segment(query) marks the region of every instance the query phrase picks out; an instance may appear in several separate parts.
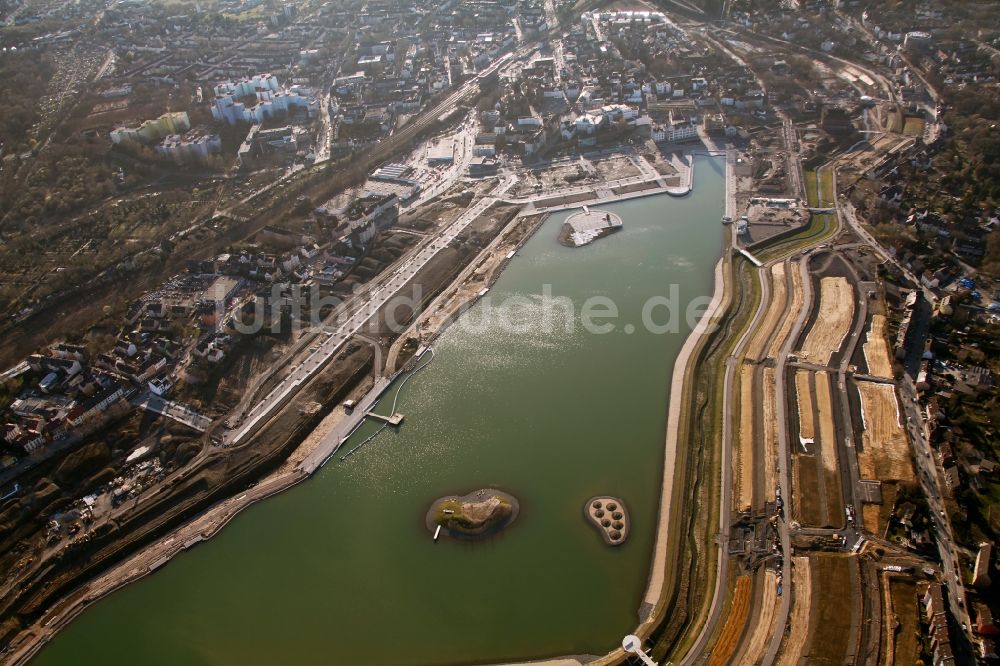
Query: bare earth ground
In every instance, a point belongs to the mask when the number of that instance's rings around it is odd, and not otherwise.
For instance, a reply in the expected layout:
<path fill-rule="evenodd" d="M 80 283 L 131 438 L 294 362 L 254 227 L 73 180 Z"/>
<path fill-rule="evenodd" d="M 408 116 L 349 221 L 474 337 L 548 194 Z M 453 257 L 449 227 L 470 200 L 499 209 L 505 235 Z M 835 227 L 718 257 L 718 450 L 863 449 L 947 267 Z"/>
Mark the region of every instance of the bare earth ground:
<path fill-rule="evenodd" d="M 916 663 L 919 653 L 919 639 L 920 625 L 918 615 L 918 609 L 916 585 L 914 581 L 893 577 L 889 585 L 892 608 L 891 616 L 888 612 L 885 617 L 893 618 L 895 627 L 893 657 L 893 663 L 899 666 L 905 666 Z"/>
<path fill-rule="evenodd" d="M 799 454 L 793 457 L 793 485 L 794 491 L 793 516 L 796 521 L 806 525 L 817 526 L 824 524 L 825 518 L 820 499 L 820 489 L 819 468 L 815 454 Z"/>
<path fill-rule="evenodd" d="M 753 453 L 753 422 L 754 406 L 752 388 L 753 366 L 743 365 L 740 371 L 740 408 L 739 437 L 739 449 L 736 458 L 738 469 L 737 475 L 739 491 L 736 495 L 739 502 L 737 509 L 742 510 L 752 504 Z"/>
<path fill-rule="evenodd" d="M 839 555 L 822 555 L 810 556 L 815 575 L 812 580 L 809 641 L 803 655 L 810 665 L 816 664 L 833 666 L 843 664 L 847 653 L 852 614 L 852 562 L 850 558 Z"/>
<path fill-rule="evenodd" d="M 820 444 L 821 453 L 825 471 L 837 472 L 837 459 L 835 445 L 835 430 L 833 416 L 833 408 L 829 373 L 823 372 L 817 372 L 815 377 L 816 391 L 816 400 L 820 416 L 819 420 Z"/>
<path fill-rule="evenodd" d="M 821 281 L 820 299 L 816 318 L 807 336 L 800 353 L 802 358 L 822 365 L 829 363 L 829 359 L 840 347 L 851 326 L 854 310 L 854 291 L 847 279 L 843 277 L 823 277 Z"/>
<path fill-rule="evenodd" d="M 877 505 L 865 504 L 862 508 L 862 519 L 865 530 L 871 533 L 881 536 L 881 532 L 879 528 L 879 520 L 880 510 Z M 885 502 L 884 496 L 882 501 Z"/>
<path fill-rule="evenodd" d="M 840 486 L 836 477 L 837 461 L 834 445 L 833 405 L 830 398 L 830 385 L 829 372 L 815 372 L 816 394 L 814 403 L 809 391 L 809 371 L 799 370 L 796 374 L 796 384 L 800 400 L 808 398 L 810 410 L 815 407 L 815 414 L 810 415 L 814 440 L 813 445 L 807 445 L 809 455 L 799 454 L 794 457 L 795 489 L 795 514 L 800 522 L 809 525 L 830 525 L 840 514 Z M 805 408 L 800 401 L 800 413 Z M 805 384 L 800 389 L 798 384 Z M 796 451 L 803 451 L 800 446 Z"/>
<path fill-rule="evenodd" d="M 656 170 L 660 175 L 668 177 L 678 177 L 679 173 L 677 169 L 671 161 L 665 158 L 661 151 L 658 149 L 648 153 L 644 153 L 645 158 Z M 672 184 L 667 177 L 667 185 L 679 184 L 679 178 L 675 178 L 676 182 Z"/>
<path fill-rule="evenodd" d="M 827 500 L 826 524 L 832 526 L 840 524 L 842 519 L 843 503 L 839 480 L 835 428 L 832 414 L 833 406 L 831 395 L 831 379 L 828 372 L 817 372 L 815 377 L 816 389 L 816 399 L 820 412 L 820 436 L 819 440 L 820 454 L 823 465 L 823 491 Z"/>
<path fill-rule="evenodd" d="M 809 633 L 811 610 L 811 566 L 809 557 L 794 557 L 792 561 L 792 589 L 793 599 L 789 622 L 789 631 L 784 640 L 781 652 L 777 661 L 780 666 L 797 666 Z"/>
<path fill-rule="evenodd" d="M 594 160 L 592 162 L 600 177 L 606 180 L 610 180 L 634 177 L 641 175 L 640 170 L 628 159 L 624 157 L 615 157 L 606 159 Z"/>
<path fill-rule="evenodd" d="M 572 184 L 584 185 L 585 181 L 581 179 L 581 167 L 576 163 L 571 164 L 555 166 L 539 171 L 529 170 L 523 171 L 517 182 L 508 193 L 510 197 L 524 197 L 544 191 L 565 187 Z M 536 188 L 540 184 L 542 188 Z"/>
<path fill-rule="evenodd" d="M 764 319 L 756 331 L 748 348 L 747 356 L 759 361 L 767 357 L 767 348 L 768 336 L 777 328 L 781 318 L 787 314 L 785 271 L 785 266 L 782 262 L 772 265 L 771 272 L 772 298 Z"/>
<path fill-rule="evenodd" d="M 346 412 L 340 407 L 333 409 L 291 454 L 279 468 L 270 476 L 279 476 L 292 472 L 297 465 L 309 456 L 330 432 L 346 418 Z M 357 385 L 347 397 L 353 399 L 358 399 L 369 391 L 373 384 L 373 380 L 369 377 Z"/>
<path fill-rule="evenodd" d="M 802 440 L 814 440 L 816 436 L 814 413 L 814 406 L 810 384 L 811 372 L 803 369 L 797 369 L 795 379 L 799 421 L 799 435 Z"/>
<path fill-rule="evenodd" d="M 886 317 L 880 314 L 873 314 L 871 325 L 863 349 L 870 376 L 892 379 L 892 366 L 885 333 Z"/>
<path fill-rule="evenodd" d="M 777 423 L 775 413 L 775 370 L 771 368 L 763 368 L 763 394 L 762 398 L 763 406 L 763 447 L 765 478 L 764 501 L 774 501 L 777 482 Z"/>
<path fill-rule="evenodd" d="M 751 629 L 751 635 L 749 644 L 740 662 L 740 666 L 756 666 L 763 658 L 773 632 L 779 630 L 774 625 L 776 621 L 775 613 L 777 602 L 777 576 L 773 571 L 767 570 L 764 577 L 764 595 L 761 602 L 758 625 Z"/>
<path fill-rule="evenodd" d="M 896 396 L 892 385 L 868 382 L 857 382 L 861 398 L 864 424 L 863 449 L 858 455 L 862 478 L 870 479 L 911 481 L 915 478 L 910 455 L 910 450 L 905 431 L 900 423 L 900 418 Z"/>
<path fill-rule="evenodd" d="M 798 269 L 791 270 L 792 278 L 792 291 L 789 306 L 786 311 L 780 327 L 777 333 L 773 339 L 767 353 L 767 357 L 776 357 L 790 332 L 796 318 L 802 306 L 803 298 L 801 275 Z"/>
<path fill-rule="evenodd" d="M 741 634 L 746 623 L 750 603 L 752 578 L 748 576 L 740 576 L 737 580 L 736 588 L 727 619 L 709 660 L 709 666 L 722 666 L 728 663 L 738 645 Z"/>

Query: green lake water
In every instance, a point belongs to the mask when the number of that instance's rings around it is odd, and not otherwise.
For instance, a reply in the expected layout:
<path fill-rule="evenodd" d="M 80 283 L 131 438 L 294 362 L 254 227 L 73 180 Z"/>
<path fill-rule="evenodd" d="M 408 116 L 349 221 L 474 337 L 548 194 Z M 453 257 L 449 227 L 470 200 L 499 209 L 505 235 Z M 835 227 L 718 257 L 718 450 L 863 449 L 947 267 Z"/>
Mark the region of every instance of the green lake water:
<path fill-rule="evenodd" d="M 659 498 L 669 383 L 674 361 L 690 329 L 683 319 L 676 333 L 652 334 L 641 325 L 640 309 L 649 297 L 670 295 L 670 285 L 677 285 L 681 305 L 711 294 L 713 270 L 722 246 L 724 187 L 722 159 L 698 158 L 693 193 L 680 200 L 661 195 L 600 207 L 621 215 L 625 230 L 581 248 L 565 248 L 555 241 L 564 214 L 553 215 L 516 256 L 485 299 L 437 340 L 434 361 L 401 389 L 398 408 L 407 418 L 399 432 L 387 430 L 346 462 L 340 458 L 373 428 L 365 425 L 314 478 L 241 514 L 217 537 L 176 558 L 162 570 L 108 597 L 78 617 L 37 656 L 31 666 L 128 665 L 132 666 L 393 665 L 484 663 L 567 654 L 601 654 L 615 647 L 634 626 L 648 574 Z M 520 499 L 520 516 L 505 532 L 484 542 L 433 541 L 423 521 L 428 505 L 437 497 L 493 486 Z M 577 316 L 570 329 L 545 330 L 545 303 L 567 296 L 577 309 L 592 295 L 614 300 L 620 313 L 610 334 L 587 333 Z M 628 543 L 610 549 L 583 517 L 584 501 L 597 494 L 623 497 L 634 522 Z M 516 296 L 520 302 L 518 327 L 482 317 L 486 308 Z"/>

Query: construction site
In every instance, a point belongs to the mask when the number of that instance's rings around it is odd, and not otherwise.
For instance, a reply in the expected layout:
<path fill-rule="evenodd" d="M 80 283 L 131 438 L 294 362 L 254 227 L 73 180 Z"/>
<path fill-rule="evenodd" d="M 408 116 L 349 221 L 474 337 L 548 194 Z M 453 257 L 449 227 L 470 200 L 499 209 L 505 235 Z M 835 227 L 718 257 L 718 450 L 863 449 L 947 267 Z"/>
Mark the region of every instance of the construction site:
<path fill-rule="evenodd" d="M 837 172 L 856 176 L 867 157 L 906 140 L 886 135 L 811 169 L 798 170 L 793 151 L 788 165 L 779 153 L 739 176 L 751 193 L 737 201 L 743 224 L 733 230 L 733 255 L 729 271 L 736 292 L 727 331 L 731 344 L 718 350 L 719 414 L 723 469 L 721 475 L 724 556 L 719 559 L 716 597 L 706 602 L 705 627 L 693 644 L 695 650 L 711 649 L 711 663 L 758 664 L 912 663 L 921 655 L 919 603 L 929 586 L 945 579 L 930 550 L 918 551 L 891 528 L 918 489 L 913 448 L 897 382 L 902 368 L 894 357 L 889 310 L 896 305 L 880 276 L 888 258 L 878 255 L 839 210 Z M 785 124 L 786 148 L 809 149 L 809 133 Z"/>

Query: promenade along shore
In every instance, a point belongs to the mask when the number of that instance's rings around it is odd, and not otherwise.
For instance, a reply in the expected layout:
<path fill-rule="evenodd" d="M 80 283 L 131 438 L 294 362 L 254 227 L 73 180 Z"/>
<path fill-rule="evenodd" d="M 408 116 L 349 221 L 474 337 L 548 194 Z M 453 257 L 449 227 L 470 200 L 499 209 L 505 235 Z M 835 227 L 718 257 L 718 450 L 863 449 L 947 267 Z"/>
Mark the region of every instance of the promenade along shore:
<path fill-rule="evenodd" d="M 676 333 L 656 334 L 624 323 L 638 323 L 643 303 L 677 283 L 682 301 L 711 296 L 721 244 L 724 180 L 721 160 L 699 159 L 694 191 L 684 198 L 650 197 L 601 206 L 623 218 L 624 230 L 583 249 L 561 247 L 555 238 L 568 213 L 554 213 L 513 257 L 487 296 L 437 338 L 434 361 L 400 391 L 398 411 L 407 413 L 401 429 L 386 431 L 345 462 L 335 456 L 311 480 L 237 515 L 220 534 L 140 582 L 102 600 L 53 637 L 33 664 L 78 664 L 80 654 L 108 663 L 191 663 L 194 652 L 215 654 L 219 664 L 280 663 L 423 664 L 433 662 L 505 662 L 562 654 L 605 654 L 636 626 L 636 612 L 648 597 L 649 571 L 664 567 L 652 558 L 662 518 L 670 451 L 664 449 L 664 411 L 673 387 L 667 383 L 690 331 L 684 322 Z M 519 497 L 522 517 L 484 548 L 468 549 L 460 542 L 433 542 L 422 520 L 429 502 L 440 496 L 492 486 Z M 554 335 L 532 325 L 548 286 L 578 306 L 595 293 L 607 294 L 617 303 L 621 318 L 612 332 L 597 336 L 577 326 Z M 598 492 L 623 498 L 633 521 L 628 543 L 612 550 L 596 537 L 580 515 L 580 506 Z M 513 329 L 481 320 L 484 307 L 515 296 L 524 304 L 527 324 Z M 379 426 L 365 422 L 341 448 L 347 450 Z M 449 641 L 440 641 L 439 628 L 449 626 Z M 297 613 L 272 613 L 275 608 L 297 608 Z M 525 606 L 526 597 L 546 601 Z M 615 465 L 607 464 L 612 442 Z M 395 639 L 383 640 L 388 627 Z"/>

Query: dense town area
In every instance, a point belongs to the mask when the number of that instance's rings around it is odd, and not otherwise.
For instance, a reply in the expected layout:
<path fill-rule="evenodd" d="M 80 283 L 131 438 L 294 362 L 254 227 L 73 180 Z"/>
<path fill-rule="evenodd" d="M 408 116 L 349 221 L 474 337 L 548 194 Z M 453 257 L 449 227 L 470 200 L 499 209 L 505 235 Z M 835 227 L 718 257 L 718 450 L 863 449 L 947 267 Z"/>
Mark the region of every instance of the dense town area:
<path fill-rule="evenodd" d="M 655 195 L 687 196 L 696 154 L 724 164 L 727 193 L 712 329 L 691 339 L 690 362 L 678 363 L 667 440 L 680 461 L 663 493 L 653 570 L 637 633 L 654 659 L 679 663 L 994 663 L 1000 603 L 992 584 L 1000 526 L 1000 341 L 1000 20 L 995 3 L 724 0 L 450 0 L 416 3 L 394 0 L 155 0 L 0 0 L 0 663 L 21 664 L 84 607 L 216 533 L 241 509 L 308 477 L 337 451 L 391 381 L 409 371 L 448 322 L 483 293 L 550 212 Z M 624 663 L 626 654 L 611 644 L 595 663 Z"/>

